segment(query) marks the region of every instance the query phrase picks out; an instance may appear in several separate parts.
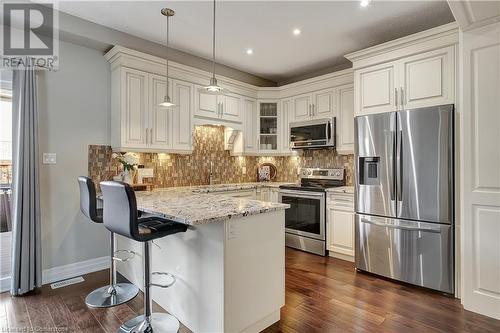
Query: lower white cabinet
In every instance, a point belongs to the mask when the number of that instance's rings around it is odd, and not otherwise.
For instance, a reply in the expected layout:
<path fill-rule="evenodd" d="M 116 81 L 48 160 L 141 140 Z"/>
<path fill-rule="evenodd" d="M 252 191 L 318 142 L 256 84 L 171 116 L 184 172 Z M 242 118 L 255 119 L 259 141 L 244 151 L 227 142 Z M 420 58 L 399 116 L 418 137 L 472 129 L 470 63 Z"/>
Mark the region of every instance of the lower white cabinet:
<path fill-rule="evenodd" d="M 355 250 L 354 233 L 354 195 L 347 193 L 329 193 L 327 203 L 327 248 L 330 256 L 349 261 L 354 261 Z"/>
<path fill-rule="evenodd" d="M 274 203 L 279 203 L 279 188 L 270 188 L 269 191 L 269 200 L 267 201 Z"/>

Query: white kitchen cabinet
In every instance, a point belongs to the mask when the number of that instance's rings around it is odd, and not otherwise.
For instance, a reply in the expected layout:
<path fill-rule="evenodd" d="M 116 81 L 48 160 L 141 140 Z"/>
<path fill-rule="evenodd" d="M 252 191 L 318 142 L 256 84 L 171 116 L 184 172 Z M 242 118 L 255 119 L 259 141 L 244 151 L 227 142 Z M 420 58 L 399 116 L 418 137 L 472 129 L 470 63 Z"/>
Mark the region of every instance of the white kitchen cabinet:
<path fill-rule="evenodd" d="M 225 95 L 220 96 L 221 119 L 233 122 L 241 122 L 241 97 L 238 95 L 230 93 L 226 93 Z"/>
<path fill-rule="evenodd" d="M 148 74 L 144 72 L 127 68 L 123 68 L 114 72 L 114 89 L 112 110 L 113 114 L 112 132 L 113 140 L 113 146 L 121 148 L 147 148 L 149 144 L 148 94 Z"/>
<path fill-rule="evenodd" d="M 405 57 L 399 60 L 375 65 L 355 70 L 354 78 L 355 84 L 355 115 L 389 112 L 406 109 L 425 107 L 454 103 L 455 79 L 454 45 L 442 48 Z"/>
<path fill-rule="evenodd" d="M 322 90 L 314 93 L 312 100 L 313 102 L 311 108 L 312 114 L 312 118 L 326 118 L 335 116 L 335 96 L 334 89 L 325 89 L 327 90 Z"/>
<path fill-rule="evenodd" d="M 196 96 L 195 101 L 195 116 L 207 118 L 213 118 L 217 119 L 220 118 L 220 101 L 218 95 L 210 94 L 204 92 L 202 86 L 195 86 L 195 91 L 196 89 L 195 96 Z"/>
<path fill-rule="evenodd" d="M 177 106 L 169 108 L 159 106 L 166 94 L 167 88 L 167 82 L 164 76 L 153 74 L 138 70 L 122 67 L 112 71 L 112 121 L 111 125 L 112 139 L 112 149 L 122 151 L 149 152 L 189 152 L 192 148 L 191 138 L 192 128 L 192 94 L 193 88 L 191 84 L 175 80 L 169 80 L 169 94 Z"/>
<path fill-rule="evenodd" d="M 326 89 L 311 93 L 300 95 L 293 97 L 293 120 L 296 121 L 306 120 L 331 117 L 335 116 L 334 93 L 334 89 Z"/>
<path fill-rule="evenodd" d="M 149 92 L 150 110 L 147 131 L 148 148 L 157 149 L 164 149 L 172 147 L 172 109 L 159 106 L 159 104 L 163 101 L 167 91 L 167 82 L 164 76 L 149 74 Z M 172 96 L 172 80 L 169 80 L 169 96 Z"/>
<path fill-rule="evenodd" d="M 224 121 L 237 123 L 241 123 L 241 98 L 238 94 L 228 93 L 224 95 L 219 95 L 209 94 L 203 91 L 203 87 L 199 86 L 196 86 L 195 111 L 194 116 L 206 119 L 212 119 L 219 122 Z"/>
<path fill-rule="evenodd" d="M 356 115 L 364 114 L 377 113 L 396 111 L 397 107 L 396 98 L 396 93 L 397 63 L 393 62 L 375 66 L 355 71 L 354 77 L 355 85 L 355 105 Z"/>
<path fill-rule="evenodd" d="M 400 72 L 399 77 L 400 95 L 399 93 L 400 100 L 399 104 L 401 108 L 407 109 L 439 105 L 454 103 L 455 80 L 454 73 L 454 46 L 431 51 L 405 58 L 400 61 Z"/>
<path fill-rule="evenodd" d="M 355 250 L 354 233 L 354 198 L 353 194 L 345 193 L 328 193 L 327 208 L 327 247 L 330 256 L 350 261 L 354 261 Z"/>
<path fill-rule="evenodd" d="M 258 101 L 258 144 L 259 152 L 268 153 L 279 153 L 280 147 L 280 126 L 279 122 L 280 118 L 279 103 L 278 101 Z"/>
<path fill-rule="evenodd" d="M 353 85 L 347 85 L 338 88 L 338 99 L 337 97 L 338 104 L 337 131 L 337 152 L 341 154 L 352 154 L 354 151 L 354 89 Z"/>
<path fill-rule="evenodd" d="M 256 100 L 252 99 L 245 98 L 243 101 L 243 120 L 244 151 L 250 153 L 258 151 L 257 140 L 257 104 Z"/>
<path fill-rule="evenodd" d="M 290 147 L 290 129 L 289 125 L 292 117 L 291 112 L 291 99 L 285 99 L 281 101 L 281 114 L 280 112 L 281 118 L 281 149 L 282 153 L 289 154 L 293 153 Z"/>
<path fill-rule="evenodd" d="M 187 82 L 177 80 L 173 80 L 173 94 L 171 95 L 176 106 L 171 109 L 172 117 L 172 130 L 171 130 L 173 137 L 172 144 L 172 148 L 178 150 L 192 150 L 192 135 L 193 125 L 192 121 L 193 109 L 193 104 L 194 86 Z"/>
<path fill-rule="evenodd" d="M 274 203 L 279 203 L 279 188 L 269 188 L 269 196 L 268 201 Z"/>
<path fill-rule="evenodd" d="M 303 95 L 300 95 L 293 98 L 293 121 L 307 120 L 311 119 L 311 104 L 312 98 L 311 94 L 307 94 Z"/>

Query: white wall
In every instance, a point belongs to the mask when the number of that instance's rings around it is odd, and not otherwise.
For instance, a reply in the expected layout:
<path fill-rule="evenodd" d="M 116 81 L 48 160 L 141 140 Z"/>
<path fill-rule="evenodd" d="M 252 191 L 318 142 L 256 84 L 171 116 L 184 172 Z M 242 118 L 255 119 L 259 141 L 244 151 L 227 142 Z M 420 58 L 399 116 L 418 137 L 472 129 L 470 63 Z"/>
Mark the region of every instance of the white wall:
<path fill-rule="evenodd" d="M 60 69 L 56 72 L 41 72 L 38 77 L 39 97 L 39 118 L 40 164 L 43 152 L 57 153 L 57 165 L 41 165 L 42 252 L 42 268 L 47 269 L 104 256 L 108 253 L 108 234 L 104 226 L 92 223 L 83 216 L 79 207 L 79 192 L 76 178 L 80 175 L 88 175 L 88 144 L 110 144 L 110 69 L 101 52 L 66 42 L 60 42 Z"/>

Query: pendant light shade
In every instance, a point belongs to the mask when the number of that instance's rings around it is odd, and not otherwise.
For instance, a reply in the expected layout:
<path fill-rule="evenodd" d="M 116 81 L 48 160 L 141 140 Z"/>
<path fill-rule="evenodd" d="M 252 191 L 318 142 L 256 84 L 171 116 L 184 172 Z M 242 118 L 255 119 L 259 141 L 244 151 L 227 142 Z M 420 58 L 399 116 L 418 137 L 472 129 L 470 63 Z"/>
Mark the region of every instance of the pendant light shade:
<path fill-rule="evenodd" d="M 210 80 L 210 84 L 208 86 L 204 87 L 205 91 L 210 94 L 220 94 L 223 92 L 223 88 L 219 86 L 217 80 L 215 76 L 215 52 L 216 36 L 215 32 L 216 14 L 216 0 L 214 0 L 213 3 L 213 28 L 212 53 L 213 57 L 212 58 L 212 76 Z"/>
<path fill-rule="evenodd" d="M 164 100 L 160 103 L 157 106 L 169 108 L 176 106 L 175 105 L 171 100 L 170 96 L 169 95 L 169 56 L 168 52 L 169 50 L 169 18 L 175 15 L 175 11 L 169 8 L 163 8 L 161 11 L 162 15 L 166 17 L 167 18 L 166 23 L 166 51 L 167 49 L 166 58 L 166 73 L 167 71 L 166 80 L 166 95 L 164 96 Z"/>

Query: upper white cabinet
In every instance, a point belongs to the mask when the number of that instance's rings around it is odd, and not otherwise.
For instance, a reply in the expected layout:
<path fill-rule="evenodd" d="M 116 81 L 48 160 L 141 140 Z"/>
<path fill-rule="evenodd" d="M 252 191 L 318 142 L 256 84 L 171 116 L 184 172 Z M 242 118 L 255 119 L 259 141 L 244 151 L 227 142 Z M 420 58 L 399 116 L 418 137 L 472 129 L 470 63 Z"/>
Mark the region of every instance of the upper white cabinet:
<path fill-rule="evenodd" d="M 405 108 L 414 108 L 454 103 L 455 79 L 455 64 L 454 60 L 455 56 L 454 47 L 445 48 L 424 53 L 402 59 L 400 63 L 399 83 L 400 89 L 400 107 Z"/>
<path fill-rule="evenodd" d="M 112 71 L 112 122 L 111 126 L 112 138 L 112 148 L 116 150 L 147 152 L 187 152 L 192 150 L 192 141 L 191 137 L 192 129 L 193 88 L 192 84 L 176 80 L 170 80 L 168 85 L 165 77 L 158 75 L 124 67 L 118 67 Z M 171 96 L 176 106 L 169 108 L 158 106 L 163 100 L 167 90 L 167 85 Z"/>
<path fill-rule="evenodd" d="M 279 101 L 259 101 L 258 106 L 258 147 L 260 152 L 279 153 L 280 147 L 280 136 L 281 134 L 279 120 L 280 120 L 279 113 Z"/>
<path fill-rule="evenodd" d="M 378 113 L 395 111 L 397 107 L 396 98 L 396 83 L 395 83 L 397 67 L 397 63 L 389 63 L 371 67 L 356 71 L 354 75 L 355 87 L 356 94 L 355 106 L 357 114 Z"/>
<path fill-rule="evenodd" d="M 194 86 L 190 83 L 173 79 L 172 90 L 173 101 L 176 105 L 176 107 L 172 109 L 172 114 L 173 118 L 172 123 L 172 131 L 173 138 L 172 142 L 173 148 L 181 150 L 192 150 L 192 135 L 193 125 L 192 120 L 194 105 L 193 101 L 194 93 Z"/>
<path fill-rule="evenodd" d="M 282 131 L 281 140 L 281 151 L 284 153 L 292 153 L 290 146 L 290 129 L 289 125 L 292 118 L 291 111 L 292 107 L 291 103 L 292 103 L 291 99 L 282 99 L 281 102 L 281 133 Z"/>
<path fill-rule="evenodd" d="M 354 88 L 352 84 L 344 86 L 338 88 L 338 99 L 337 97 L 338 105 L 337 130 L 337 138 L 336 151 L 342 154 L 353 154 L 354 150 Z"/>
<path fill-rule="evenodd" d="M 304 94 L 293 97 L 293 121 L 307 120 L 319 118 L 325 118 L 334 116 L 335 108 L 335 97 L 333 89 L 326 89 L 312 93 Z"/>
<path fill-rule="evenodd" d="M 355 115 L 378 113 L 455 103 L 455 67 L 456 63 L 455 56 L 458 39 L 458 29 L 455 23 L 445 25 L 363 50 L 345 56 L 353 62 L 354 72 L 354 103 Z"/>
<path fill-rule="evenodd" d="M 203 86 L 196 86 L 195 112 L 195 116 L 207 119 L 213 119 L 219 122 L 222 121 L 241 123 L 241 98 L 238 94 L 228 93 L 224 95 L 219 95 L 209 94 L 203 91 Z"/>
<path fill-rule="evenodd" d="M 258 152 L 257 127 L 257 101 L 254 99 L 245 98 L 243 101 L 243 122 L 244 126 L 242 136 L 243 134 L 243 139 L 244 151 L 248 153 L 253 153 Z"/>
<path fill-rule="evenodd" d="M 148 74 L 137 70 L 122 68 L 113 72 L 112 103 L 112 142 L 113 148 L 147 148 L 149 144 L 149 131 Z"/>

